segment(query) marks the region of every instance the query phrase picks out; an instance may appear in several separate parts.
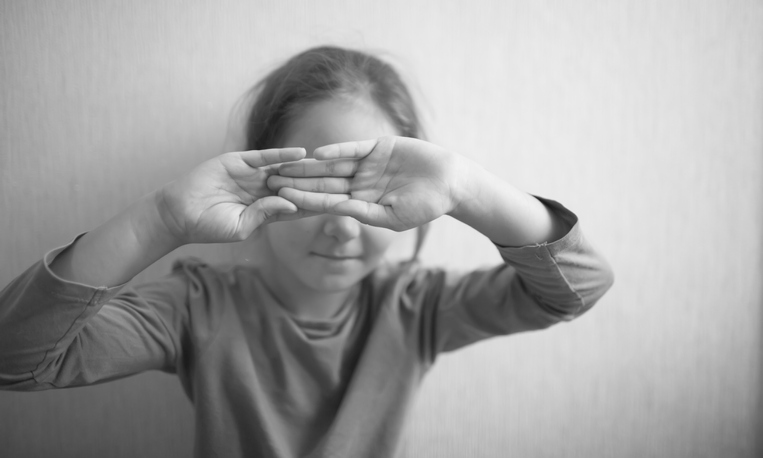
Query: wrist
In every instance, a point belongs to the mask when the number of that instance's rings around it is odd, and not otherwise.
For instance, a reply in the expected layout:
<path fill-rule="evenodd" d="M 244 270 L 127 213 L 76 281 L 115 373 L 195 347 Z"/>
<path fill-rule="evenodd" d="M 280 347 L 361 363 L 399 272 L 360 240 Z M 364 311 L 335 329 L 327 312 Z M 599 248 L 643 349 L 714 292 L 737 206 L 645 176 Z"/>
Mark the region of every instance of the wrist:
<path fill-rule="evenodd" d="M 163 187 L 143 197 L 129 210 L 129 217 L 132 231 L 139 244 L 165 254 L 185 244 L 182 238 L 178 236 L 177 224 L 172 219 L 171 215 L 166 209 L 166 202 L 164 198 Z"/>
<path fill-rule="evenodd" d="M 449 215 L 480 232 L 496 244 L 503 246 L 523 246 L 552 241 L 564 233 L 563 228 L 558 225 L 552 213 L 536 198 L 510 185 L 472 161 L 465 160 L 473 165 L 462 164 L 460 167 L 463 184 L 455 187 L 456 205 Z"/>
<path fill-rule="evenodd" d="M 480 166 L 480 165 L 469 159 L 455 153 L 454 165 L 456 172 L 456 178 L 452 180 L 451 191 L 451 195 L 452 209 L 446 214 L 462 222 L 468 223 L 471 218 L 470 214 L 477 210 L 475 206 L 480 204 L 480 185 L 493 177 Z"/>

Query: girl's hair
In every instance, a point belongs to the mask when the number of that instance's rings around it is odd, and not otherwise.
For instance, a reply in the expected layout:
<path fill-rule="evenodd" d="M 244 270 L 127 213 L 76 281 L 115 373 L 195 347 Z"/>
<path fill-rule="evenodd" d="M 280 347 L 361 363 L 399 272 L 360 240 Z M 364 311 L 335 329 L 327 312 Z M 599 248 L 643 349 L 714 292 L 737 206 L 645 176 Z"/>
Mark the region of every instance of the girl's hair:
<path fill-rule="evenodd" d="M 398 73 L 391 65 L 374 56 L 363 52 L 331 46 L 322 46 L 309 49 L 293 57 L 271 72 L 252 88 L 250 95 L 254 99 L 246 123 L 246 150 L 260 150 L 278 147 L 293 120 L 309 105 L 338 97 L 368 97 L 385 114 L 401 136 L 423 138 L 423 131 L 414 101 L 407 87 Z M 416 259 L 428 229 L 428 224 L 418 228 L 414 256 L 412 260 Z"/>
<path fill-rule="evenodd" d="M 246 145 L 248 150 L 259 150 L 278 147 L 288 127 L 297 115 L 308 105 L 337 97 L 369 97 L 383 112 L 403 137 L 422 138 L 422 129 L 414 102 L 404 82 L 393 67 L 374 56 L 358 51 L 329 46 L 322 46 L 309 49 L 293 57 L 284 64 L 271 72 L 253 88 L 254 100 L 246 125 Z"/>

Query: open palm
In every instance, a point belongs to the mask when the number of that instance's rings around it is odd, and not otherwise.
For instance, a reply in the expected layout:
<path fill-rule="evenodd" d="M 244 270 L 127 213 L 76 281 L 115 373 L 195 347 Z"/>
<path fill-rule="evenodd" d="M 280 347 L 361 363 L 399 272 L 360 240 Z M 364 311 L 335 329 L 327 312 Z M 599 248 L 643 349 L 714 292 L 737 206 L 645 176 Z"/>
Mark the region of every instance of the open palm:
<path fill-rule="evenodd" d="M 277 172 L 277 164 L 301 159 L 306 154 L 301 147 L 269 150 L 226 153 L 202 163 L 185 176 L 169 184 L 162 189 L 160 206 L 163 220 L 172 233 L 184 243 L 201 243 L 237 241 L 245 239 L 261 224 L 276 219 L 285 214 L 294 214 L 299 211 L 291 202 L 275 195 L 267 186 L 267 178 Z"/>
<path fill-rule="evenodd" d="M 271 189 L 303 210 L 349 216 L 364 223 L 400 231 L 417 227 L 451 211 L 456 203 L 454 186 L 458 184 L 457 159 L 455 155 L 425 141 L 402 137 L 384 137 L 380 139 L 329 145 L 316 149 L 314 153 L 315 161 L 306 160 L 280 166 L 279 173 L 270 177 L 267 182 Z"/>

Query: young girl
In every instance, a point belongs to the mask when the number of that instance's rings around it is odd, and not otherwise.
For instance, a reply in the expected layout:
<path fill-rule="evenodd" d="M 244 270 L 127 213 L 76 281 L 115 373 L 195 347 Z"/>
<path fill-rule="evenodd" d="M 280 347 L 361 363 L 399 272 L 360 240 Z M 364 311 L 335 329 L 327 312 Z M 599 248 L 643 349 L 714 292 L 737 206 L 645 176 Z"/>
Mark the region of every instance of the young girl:
<path fill-rule="evenodd" d="M 153 369 L 177 373 L 196 410 L 196 456 L 327 457 L 389 457 L 399 452 L 405 419 L 420 383 L 438 355 L 489 337 L 542 328 L 578 316 L 592 306 L 612 284 L 612 271 L 583 237 L 576 216 L 557 203 L 522 193 L 466 158 L 421 140 L 419 122 L 409 93 L 391 66 L 365 53 L 325 46 L 299 53 L 255 87 L 257 93 L 247 124 L 247 151 L 227 153 L 199 165 L 187 175 L 154 191 L 98 228 L 47 254 L 0 293 L 0 387 L 10 390 L 38 390 L 98 383 Z M 496 246 L 506 263 L 494 268 L 461 275 L 420 268 L 415 261 L 392 266 L 380 261 L 397 232 L 417 227 L 448 214 L 487 236 Z M 170 276 L 131 289 L 122 285 L 155 261 L 183 244 L 243 241 L 256 232 L 264 244 L 259 268 L 248 266 L 213 267 L 197 261 L 178 262 Z"/>

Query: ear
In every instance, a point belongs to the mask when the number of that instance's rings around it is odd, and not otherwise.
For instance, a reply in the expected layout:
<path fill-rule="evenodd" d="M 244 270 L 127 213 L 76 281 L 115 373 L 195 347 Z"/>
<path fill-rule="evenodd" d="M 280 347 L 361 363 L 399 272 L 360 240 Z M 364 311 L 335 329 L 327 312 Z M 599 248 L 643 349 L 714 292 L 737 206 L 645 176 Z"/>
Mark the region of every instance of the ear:
<path fill-rule="evenodd" d="M 247 91 L 234 104 L 229 114 L 226 135 L 223 145 L 223 153 L 230 152 L 247 150 L 247 131 L 246 126 L 255 97 L 252 91 Z"/>

